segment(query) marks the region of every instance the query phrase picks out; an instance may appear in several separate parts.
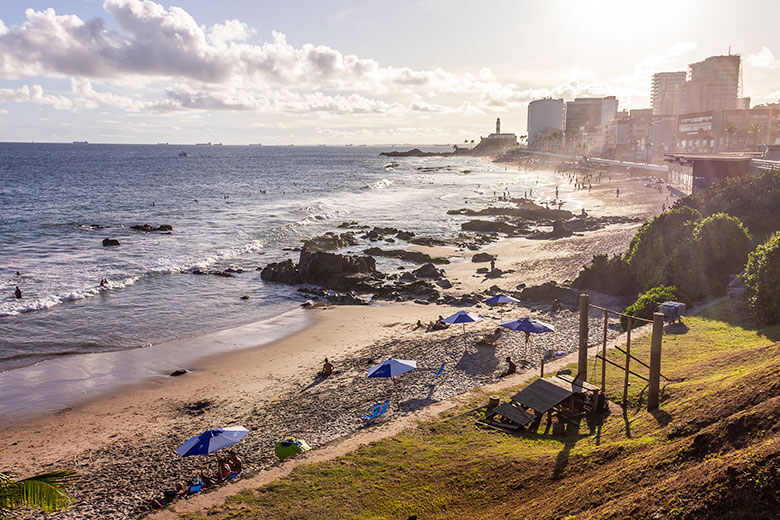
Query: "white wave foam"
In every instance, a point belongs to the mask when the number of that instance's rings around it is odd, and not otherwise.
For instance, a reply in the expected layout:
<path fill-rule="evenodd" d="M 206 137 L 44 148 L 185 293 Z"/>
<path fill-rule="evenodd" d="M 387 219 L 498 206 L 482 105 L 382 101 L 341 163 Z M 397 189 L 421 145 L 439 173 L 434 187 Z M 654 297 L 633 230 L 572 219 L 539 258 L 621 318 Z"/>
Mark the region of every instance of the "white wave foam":
<path fill-rule="evenodd" d="M 369 184 L 364 187 L 367 189 L 373 190 L 380 189 L 385 189 L 389 187 L 393 184 L 394 181 L 384 178 L 380 180 Z"/>

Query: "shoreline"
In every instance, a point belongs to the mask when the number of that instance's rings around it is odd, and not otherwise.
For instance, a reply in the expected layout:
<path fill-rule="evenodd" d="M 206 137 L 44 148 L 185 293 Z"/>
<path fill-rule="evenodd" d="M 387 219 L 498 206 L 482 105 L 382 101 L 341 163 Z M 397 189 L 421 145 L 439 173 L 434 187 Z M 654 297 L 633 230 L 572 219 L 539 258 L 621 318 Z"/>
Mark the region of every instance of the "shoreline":
<path fill-rule="evenodd" d="M 406 302 L 359 306 L 323 307 L 297 312 L 310 313 L 311 325 L 267 344 L 202 358 L 192 363 L 193 372 L 177 378 L 159 377 L 100 396 L 71 409 L 2 428 L 5 443 L 1 447 L 3 464 L 22 476 L 69 466 L 81 475 L 73 491 L 80 502 L 60 518 L 123 518 L 140 516 L 140 507 L 178 479 L 192 477 L 206 460 L 177 459 L 172 449 L 190 436 L 211 427 L 240 424 L 253 430 L 251 437 L 236 446 L 250 470 L 264 470 L 278 465 L 271 452 L 273 440 L 289 435 L 302 436 L 315 448 L 349 437 L 361 428 L 359 418 L 392 390 L 388 383 L 368 384 L 364 369 L 390 355 L 407 356 L 426 368 L 437 368 L 443 359 L 447 360 L 446 378 L 432 380 L 421 371 L 403 380 L 403 395 L 393 395 L 393 403 L 399 403 L 384 423 L 390 425 L 470 390 L 494 383 L 505 356 L 532 358 L 548 347 L 570 351 L 577 346 L 566 338 L 576 330 L 577 314 L 567 309 L 556 317 L 560 333 L 535 338 L 530 350 L 514 335 L 496 349 L 475 350 L 471 343 L 480 334 L 492 329 L 488 319 L 469 326 L 465 335 L 459 326 L 431 335 L 410 329 L 418 319 L 426 321 L 462 308 L 442 306 L 427 306 Z M 457 292 L 483 292 L 493 285 L 514 288 L 518 283 L 566 279 L 595 253 L 618 248 L 623 250 L 638 224 L 607 228 L 556 240 L 503 239 L 479 249 L 498 253 L 497 266 L 512 271 L 491 280 L 474 273 L 482 264 L 472 263 L 469 257 L 478 251 L 456 251 L 463 259 L 444 267 Z M 599 206 L 596 193 L 576 192 L 590 203 L 618 214 L 650 213 L 651 203 L 640 208 L 627 197 L 613 203 L 607 192 Z M 314 386 L 312 378 L 327 355 L 337 368 L 334 376 Z M 531 305 L 489 310 L 489 314 L 517 313 L 551 319 Z M 139 476 L 116 498 L 116 481 Z M 56 442 L 63 432 L 79 432 L 78 438 L 64 444 Z M 641 179 L 626 179 L 635 188 L 641 186 Z"/>

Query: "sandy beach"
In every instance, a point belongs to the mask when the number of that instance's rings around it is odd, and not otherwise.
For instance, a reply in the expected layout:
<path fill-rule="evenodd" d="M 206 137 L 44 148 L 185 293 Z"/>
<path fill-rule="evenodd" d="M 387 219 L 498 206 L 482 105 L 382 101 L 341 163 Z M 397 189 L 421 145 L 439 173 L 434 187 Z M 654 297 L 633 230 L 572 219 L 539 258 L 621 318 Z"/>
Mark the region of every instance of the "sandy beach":
<path fill-rule="evenodd" d="M 290 435 L 305 439 L 314 449 L 307 459 L 336 455 L 376 435 L 385 435 L 425 415 L 443 410 L 451 400 L 472 389 L 493 384 L 518 384 L 523 374 L 500 381 L 498 376 L 505 367 L 505 356 L 536 363 L 547 349 L 564 352 L 576 351 L 578 315 L 573 307 L 550 315 L 548 302 L 532 302 L 523 307 L 488 308 L 484 304 L 472 309 L 487 316 L 479 322 L 429 333 L 413 328 L 417 319 L 427 322 L 462 308 L 405 302 L 355 306 L 327 306 L 298 310 L 312 325 L 274 342 L 244 338 L 246 348 L 193 361 L 185 376 L 149 378 L 61 412 L 3 427 L 0 464 L 21 476 L 56 469 L 74 469 L 79 476 L 71 491 L 78 501 L 57 518 L 137 518 L 149 513 L 149 502 L 178 481 L 193 477 L 214 456 L 180 458 L 173 449 L 193 435 L 215 426 L 242 425 L 252 432 L 235 447 L 247 466 L 244 477 L 236 482 L 181 504 L 185 507 L 204 507 L 258 479 L 268 479 L 289 469 L 291 463 L 279 464 L 273 453 L 273 442 Z M 489 278 L 475 271 L 484 265 L 469 261 L 475 251 L 446 247 L 414 249 L 449 257 L 452 263 L 444 267 L 453 287 L 448 294 L 483 293 L 495 285 L 510 292 L 521 284 L 528 286 L 572 279 L 594 254 L 623 252 L 639 223 L 616 225 L 555 240 L 507 238 L 484 247 L 481 251 L 496 255 L 496 267 L 506 272 L 499 278 Z M 642 174 L 616 174 L 591 190 L 572 191 L 562 176 L 548 172 L 546 182 L 559 182 L 569 209 L 584 208 L 592 215 L 648 218 L 670 204 L 666 193 L 647 186 Z M 479 336 L 497 327 L 498 320 L 530 315 L 555 324 L 556 333 L 535 336 L 527 347 L 522 334 L 504 334 L 495 349 L 474 346 Z M 420 369 L 398 377 L 397 383 L 365 379 L 366 369 L 388 357 L 417 360 Z M 391 397 L 391 411 L 375 425 L 365 429 L 360 417 L 369 412 L 372 404 Z M 326 356 L 335 364 L 335 374 L 320 383 L 313 378 Z M 594 315 L 591 341 L 600 340 L 600 317 Z M 443 363 L 447 363 L 441 376 L 430 374 Z M 617 324 L 611 325 L 611 337 L 618 337 Z M 530 367 L 528 375 L 539 371 Z"/>

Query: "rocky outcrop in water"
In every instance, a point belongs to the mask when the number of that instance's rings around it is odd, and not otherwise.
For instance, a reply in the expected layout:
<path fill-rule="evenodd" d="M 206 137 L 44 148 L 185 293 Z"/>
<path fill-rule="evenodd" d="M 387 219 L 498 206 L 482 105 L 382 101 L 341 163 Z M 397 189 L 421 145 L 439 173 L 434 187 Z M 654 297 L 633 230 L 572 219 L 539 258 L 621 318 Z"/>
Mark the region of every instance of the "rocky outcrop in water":
<path fill-rule="evenodd" d="M 364 250 L 363 253 L 368 255 L 395 258 L 406 261 L 424 264 L 424 263 L 445 264 L 449 264 L 449 260 L 442 257 L 432 257 L 428 254 L 416 251 L 410 251 L 398 249 L 390 250 L 385 250 L 378 247 L 373 247 Z"/>
<path fill-rule="evenodd" d="M 376 263 L 373 257 L 368 256 L 344 255 L 326 252 L 301 250 L 298 264 L 290 260 L 268 264 L 261 272 L 261 278 L 267 281 L 284 283 L 289 285 L 306 284 L 318 285 L 327 289 L 368 291 L 374 289 L 374 282 L 381 279 L 385 276 L 376 270 Z"/>
<path fill-rule="evenodd" d="M 302 248 L 308 251 L 334 251 L 343 247 L 356 245 L 358 242 L 353 232 L 347 232 L 339 234 L 328 232 L 323 235 L 304 241 Z"/>
<path fill-rule="evenodd" d="M 159 226 L 155 226 L 148 224 L 144 224 L 142 225 L 134 225 L 130 226 L 133 230 L 137 231 L 150 232 L 169 232 L 173 231 L 173 226 L 165 224 Z"/>
<path fill-rule="evenodd" d="M 397 151 L 383 152 L 379 154 L 380 156 L 393 157 L 437 157 L 453 155 L 453 152 L 424 152 L 417 148 L 406 151 Z"/>
<path fill-rule="evenodd" d="M 119 240 L 111 238 L 104 238 L 102 242 L 103 247 L 115 247 L 120 245 L 120 244 Z"/>

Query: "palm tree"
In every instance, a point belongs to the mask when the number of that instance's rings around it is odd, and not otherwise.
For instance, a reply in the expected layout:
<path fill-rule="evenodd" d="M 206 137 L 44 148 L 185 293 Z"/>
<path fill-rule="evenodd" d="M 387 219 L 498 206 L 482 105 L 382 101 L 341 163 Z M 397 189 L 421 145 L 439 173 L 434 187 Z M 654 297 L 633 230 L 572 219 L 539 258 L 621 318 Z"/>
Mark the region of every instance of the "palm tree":
<path fill-rule="evenodd" d="M 34 476 L 20 480 L 15 480 L 8 474 L 0 473 L 0 519 L 8 519 L 21 508 L 30 508 L 39 509 L 45 512 L 52 512 L 66 507 L 72 499 L 63 489 L 72 482 L 74 473 L 69 470 L 62 470 Z"/>

